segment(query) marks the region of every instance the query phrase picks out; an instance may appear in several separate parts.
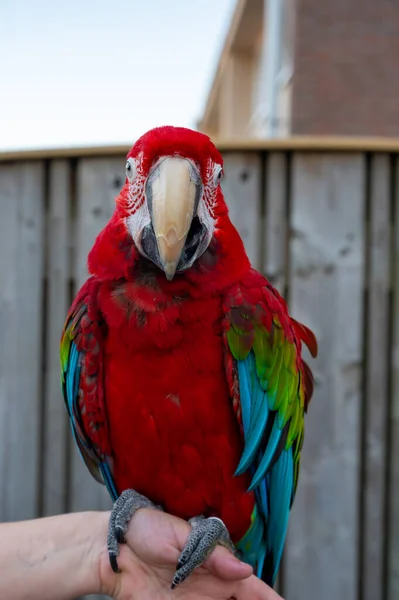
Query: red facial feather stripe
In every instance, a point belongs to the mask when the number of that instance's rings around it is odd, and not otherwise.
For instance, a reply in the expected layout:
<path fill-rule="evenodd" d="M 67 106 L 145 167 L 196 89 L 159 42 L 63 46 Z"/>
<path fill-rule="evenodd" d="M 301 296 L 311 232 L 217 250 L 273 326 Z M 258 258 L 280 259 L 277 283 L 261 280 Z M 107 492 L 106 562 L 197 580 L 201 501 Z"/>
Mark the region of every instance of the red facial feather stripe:
<path fill-rule="evenodd" d="M 146 178 L 143 172 L 139 160 L 137 164 L 138 170 L 136 177 L 131 183 L 126 180 L 125 184 L 116 200 L 118 212 L 122 218 L 125 218 L 137 211 L 143 204 L 145 200 L 144 190 Z"/>

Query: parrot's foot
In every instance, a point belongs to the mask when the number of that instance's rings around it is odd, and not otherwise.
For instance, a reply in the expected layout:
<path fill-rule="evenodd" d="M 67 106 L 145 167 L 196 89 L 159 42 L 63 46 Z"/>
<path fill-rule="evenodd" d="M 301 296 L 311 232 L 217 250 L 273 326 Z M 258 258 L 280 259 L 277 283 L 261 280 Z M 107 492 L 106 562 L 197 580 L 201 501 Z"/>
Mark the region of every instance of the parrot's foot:
<path fill-rule="evenodd" d="M 117 557 L 119 554 L 119 545 L 125 543 L 125 535 L 127 531 L 129 523 L 136 511 L 141 508 L 153 508 L 162 510 L 162 508 L 153 504 L 149 499 L 142 495 L 131 489 L 126 489 L 119 497 L 114 504 L 111 514 L 108 532 L 107 545 L 111 567 L 115 573 L 120 572 L 117 561 Z"/>
<path fill-rule="evenodd" d="M 215 517 L 205 518 L 201 516 L 189 520 L 192 530 L 185 546 L 179 557 L 176 570 L 171 587 L 173 589 L 182 582 L 199 566 L 206 560 L 218 544 L 226 547 L 235 554 L 236 552 L 234 544 L 231 540 L 229 532 L 221 519 Z"/>

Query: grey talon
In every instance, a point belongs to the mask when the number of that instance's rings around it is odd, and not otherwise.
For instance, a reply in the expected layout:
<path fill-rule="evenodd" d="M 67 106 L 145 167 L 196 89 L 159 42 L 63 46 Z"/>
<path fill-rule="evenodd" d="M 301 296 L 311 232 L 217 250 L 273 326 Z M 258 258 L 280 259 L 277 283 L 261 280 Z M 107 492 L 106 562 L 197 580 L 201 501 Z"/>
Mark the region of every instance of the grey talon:
<path fill-rule="evenodd" d="M 196 517 L 189 520 L 192 530 L 182 551 L 179 557 L 176 570 L 172 584 L 172 590 L 179 585 L 198 567 L 206 560 L 218 544 L 223 545 L 235 553 L 235 548 L 228 531 L 222 520 L 216 517 L 211 517 L 207 519 L 203 517 Z"/>
<path fill-rule="evenodd" d="M 121 544 L 125 544 L 126 542 L 124 529 L 118 526 L 116 526 L 115 529 L 116 538 L 118 543 Z"/>
<path fill-rule="evenodd" d="M 120 572 L 117 559 L 119 555 L 119 545 L 126 543 L 125 537 L 130 520 L 138 509 L 143 508 L 154 508 L 162 511 L 160 506 L 155 506 L 149 499 L 142 495 L 131 489 L 126 489 L 119 497 L 114 504 L 111 514 L 109 524 L 107 542 L 107 547 L 109 555 L 109 559 L 111 567 L 116 574 Z"/>

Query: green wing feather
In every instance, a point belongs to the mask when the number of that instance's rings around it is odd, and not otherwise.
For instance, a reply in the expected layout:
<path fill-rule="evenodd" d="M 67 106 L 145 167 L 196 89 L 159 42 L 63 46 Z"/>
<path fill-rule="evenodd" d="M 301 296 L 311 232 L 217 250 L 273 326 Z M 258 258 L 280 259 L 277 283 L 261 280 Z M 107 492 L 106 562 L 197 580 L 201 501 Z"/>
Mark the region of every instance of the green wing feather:
<path fill-rule="evenodd" d="M 233 399 L 233 405 L 242 424 L 245 442 L 244 450 L 236 472 L 237 476 L 249 470 L 252 476 L 251 490 L 255 491 L 257 504 L 250 529 L 239 545 L 247 559 L 256 565 L 258 576 L 266 568 L 266 579 L 273 584 L 281 557 L 288 521 L 289 512 L 293 502 L 298 481 L 301 449 L 304 437 L 304 417 L 313 389 L 312 373 L 301 358 L 301 340 L 306 342 L 315 357 L 317 350 L 316 339 L 310 330 L 289 317 L 285 302 L 266 280 L 255 271 L 251 271 L 246 281 L 231 291 L 225 301 L 226 321 L 226 347 L 233 361 L 226 360 L 228 380 L 232 380 L 234 370 L 238 372 L 239 392 L 239 401 Z"/>

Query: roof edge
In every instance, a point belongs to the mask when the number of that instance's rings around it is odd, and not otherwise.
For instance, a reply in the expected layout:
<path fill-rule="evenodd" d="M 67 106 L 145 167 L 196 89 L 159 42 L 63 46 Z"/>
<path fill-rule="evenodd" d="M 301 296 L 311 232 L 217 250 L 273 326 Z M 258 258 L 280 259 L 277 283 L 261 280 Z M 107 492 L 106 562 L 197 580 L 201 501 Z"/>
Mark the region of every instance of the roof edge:
<path fill-rule="evenodd" d="M 241 152 L 276 151 L 287 152 L 291 151 L 304 152 L 314 151 L 325 152 L 362 152 L 399 153 L 399 138 L 375 137 L 312 136 L 295 136 L 287 138 L 259 139 L 247 138 L 212 139 L 221 152 Z M 131 145 L 122 145 L 86 147 L 4 151 L 0 153 L 0 162 L 65 159 L 125 156 L 131 149 Z"/>

